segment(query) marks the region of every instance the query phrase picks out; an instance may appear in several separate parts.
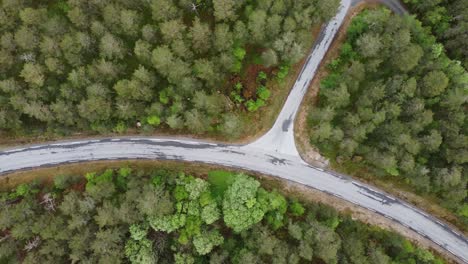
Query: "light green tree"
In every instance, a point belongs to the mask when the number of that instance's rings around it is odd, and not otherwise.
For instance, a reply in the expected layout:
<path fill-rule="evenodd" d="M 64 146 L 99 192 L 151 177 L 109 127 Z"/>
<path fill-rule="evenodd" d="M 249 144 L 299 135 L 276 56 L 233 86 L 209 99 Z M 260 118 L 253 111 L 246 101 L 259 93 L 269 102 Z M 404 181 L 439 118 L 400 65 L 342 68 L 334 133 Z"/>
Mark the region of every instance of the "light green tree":
<path fill-rule="evenodd" d="M 261 221 L 267 209 L 257 201 L 257 191 L 260 185 L 259 182 L 242 174 L 236 176 L 234 181 L 225 192 L 223 202 L 223 212 L 225 224 L 236 232 L 240 232 L 249 228 L 253 225 Z"/>
<path fill-rule="evenodd" d="M 193 244 L 198 254 L 202 255 L 206 255 L 212 251 L 214 247 L 218 246 L 222 244 L 224 240 L 223 236 L 216 230 L 211 230 L 213 231 L 205 231 L 203 232 L 199 235 L 194 237 L 193 242 Z"/>

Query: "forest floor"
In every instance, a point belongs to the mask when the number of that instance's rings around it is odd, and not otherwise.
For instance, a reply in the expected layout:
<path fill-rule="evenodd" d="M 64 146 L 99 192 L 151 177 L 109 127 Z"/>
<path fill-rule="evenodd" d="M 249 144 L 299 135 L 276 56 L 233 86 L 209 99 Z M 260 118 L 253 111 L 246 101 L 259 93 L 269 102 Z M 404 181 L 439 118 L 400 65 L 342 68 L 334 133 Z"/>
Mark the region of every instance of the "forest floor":
<path fill-rule="evenodd" d="M 0 177 L 0 190 L 9 190 L 22 183 L 28 183 L 34 180 L 39 181 L 44 184 L 53 184 L 54 177 L 58 175 L 84 175 L 88 172 L 102 172 L 107 169 L 115 169 L 127 166 L 136 170 L 165 169 L 175 171 L 180 171 L 195 176 L 206 179 L 209 171 L 218 170 L 223 170 L 233 172 L 243 172 L 252 176 L 259 180 L 264 188 L 270 190 L 275 189 L 285 196 L 297 199 L 304 203 L 309 203 L 313 202 L 325 204 L 334 208 L 344 215 L 346 214 L 351 215 L 353 219 L 388 230 L 396 232 L 410 240 L 419 246 L 428 249 L 452 263 L 456 263 L 454 257 L 442 248 L 413 231 L 395 222 L 380 215 L 341 199 L 312 188 L 304 186 L 300 184 L 258 173 L 231 168 L 199 163 L 172 161 L 129 160 L 127 161 L 99 161 L 64 165 L 17 172 Z"/>
<path fill-rule="evenodd" d="M 419 195 L 414 193 L 412 187 L 403 183 L 399 179 L 378 178 L 362 168 L 358 168 L 344 165 L 333 161 L 329 161 L 320 154 L 317 148 L 310 144 L 310 138 L 307 117 L 311 109 L 315 106 L 319 99 L 318 94 L 321 79 L 328 74 L 325 65 L 338 56 L 341 45 L 345 40 L 346 36 L 346 30 L 350 23 L 353 17 L 366 8 L 372 8 L 379 5 L 374 2 L 362 3 L 351 10 L 337 36 L 322 63 L 315 77 L 312 81 L 300 107 L 295 123 L 295 138 L 297 147 L 301 157 L 310 164 L 320 167 L 329 167 L 333 170 L 349 175 L 368 184 L 373 185 L 389 193 L 418 207 L 436 217 L 444 220 L 451 225 L 468 235 L 468 227 L 459 220 L 453 213 L 439 205 L 436 197 L 428 195 Z"/>

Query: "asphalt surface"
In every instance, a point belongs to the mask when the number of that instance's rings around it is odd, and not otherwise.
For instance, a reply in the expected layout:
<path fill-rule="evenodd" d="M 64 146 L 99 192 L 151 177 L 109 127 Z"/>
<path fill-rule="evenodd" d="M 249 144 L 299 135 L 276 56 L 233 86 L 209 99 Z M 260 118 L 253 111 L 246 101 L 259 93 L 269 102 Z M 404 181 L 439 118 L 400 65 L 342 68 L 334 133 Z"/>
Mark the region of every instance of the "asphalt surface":
<path fill-rule="evenodd" d="M 237 146 L 180 140 L 175 140 L 148 138 L 114 138 L 110 139 L 92 140 L 70 142 L 63 142 L 47 145 L 40 145 L 19 149 L 13 149 L 0 152 L 0 174 L 6 174 L 14 171 L 72 163 L 97 160 L 143 159 L 174 160 L 213 164 L 254 171 L 299 183 L 327 193 L 368 209 L 400 223 L 424 236 L 467 263 L 468 257 L 468 241 L 464 236 L 452 230 L 446 225 L 423 212 L 381 191 L 343 175 L 313 167 L 307 164 L 297 156 L 279 153 L 273 153 L 269 150 L 258 149 L 249 145 Z"/>
<path fill-rule="evenodd" d="M 368 209 L 395 221 L 415 231 L 450 252 L 462 262 L 468 263 L 468 239 L 445 224 L 420 210 L 375 188 L 334 172 L 312 167 L 304 162 L 299 156 L 294 143 L 293 130 L 294 119 L 307 88 L 351 5 L 351 0 L 343 0 L 339 12 L 323 29 L 277 120 L 270 131 L 253 143 L 246 145 L 230 145 L 210 143 L 196 140 L 161 138 L 118 138 L 55 142 L 50 144 L 8 149 L 0 152 L 0 175 L 5 175 L 12 172 L 62 164 L 101 160 L 142 159 L 174 160 L 207 163 L 254 171 L 299 183 L 335 196 Z M 391 8 L 398 11 L 397 5 L 393 4 Z M 398 2 L 388 0 L 383 2 L 396 3 Z"/>

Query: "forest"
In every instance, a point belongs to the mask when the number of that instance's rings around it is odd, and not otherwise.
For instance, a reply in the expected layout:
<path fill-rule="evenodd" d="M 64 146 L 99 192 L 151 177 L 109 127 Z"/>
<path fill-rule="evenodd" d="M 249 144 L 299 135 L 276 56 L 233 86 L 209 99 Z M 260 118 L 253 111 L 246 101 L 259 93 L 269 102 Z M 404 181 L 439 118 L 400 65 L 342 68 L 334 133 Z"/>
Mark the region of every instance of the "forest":
<path fill-rule="evenodd" d="M 468 40 L 468 1 L 464 0 L 403 0 L 413 14 L 417 14 L 417 16 L 422 22 L 424 26 L 428 26 L 436 37 L 444 46 L 447 50 L 449 56 L 453 59 L 461 61 L 466 70 L 468 67 L 468 50 L 467 46 Z"/>
<path fill-rule="evenodd" d="M 50 133 L 64 136 L 77 131 L 92 131 L 98 133 L 124 133 L 140 121 L 143 132 L 151 133 L 158 127 L 198 134 L 213 133 L 236 138 L 243 130 L 245 116 L 266 105 L 271 94 L 266 80 L 281 82 L 287 76 L 291 66 L 302 58 L 313 40 L 312 29 L 333 16 L 338 6 L 339 0 L 266 0 L 254 1 L 218 0 L 208 1 L 168 0 L 3 0 L 0 4 L 0 132 L 10 135 L 39 134 Z"/>
<path fill-rule="evenodd" d="M 403 17 L 392 14 L 388 9 L 378 9 L 365 11 L 354 18 L 347 31 L 347 39 L 341 47 L 339 56 L 328 64 L 329 75 L 321 81 L 318 105 L 309 114 L 310 139 L 312 144 L 319 147 L 322 153 L 339 164 L 355 166 L 368 170 L 376 177 L 389 177 L 408 184 L 419 193 L 437 196 L 440 204 L 456 213 L 468 225 L 468 202 L 467 197 L 468 127 L 465 116 L 468 96 L 468 73 L 459 62 L 448 58 L 442 45 L 438 43 L 428 28 L 424 28 L 416 18 L 408 16 Z"/>
<path fill-rule="evenodd" d="M 144 263 L 240 263 L 335 263 L 378 264 L 415 263 L 440 264 L 445 262 L 428 251 L 416 246 L 397 234 L 353 220 L 350 215 L 343 215 L 327 206 L 286 197 L 275 190 L 267 190 L 253 177 L 240 173 L 212 170 L 202 177 L 195 177 L 173 169 L 122 167 L 118 169 L 108 169 L 98 173 L 87 173 L 83 176 L 63 175 L 56 176 L 51 183 L 39 182 L 24 183 L 11 190 L 0 192 L 0 263 Z"/>

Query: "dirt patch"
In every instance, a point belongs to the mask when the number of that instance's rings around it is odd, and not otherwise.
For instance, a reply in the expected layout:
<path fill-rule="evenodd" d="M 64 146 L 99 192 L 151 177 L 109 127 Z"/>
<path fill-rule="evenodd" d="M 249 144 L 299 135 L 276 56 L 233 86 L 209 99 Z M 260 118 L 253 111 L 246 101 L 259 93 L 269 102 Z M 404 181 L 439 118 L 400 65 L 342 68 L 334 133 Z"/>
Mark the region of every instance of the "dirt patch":
<path fill-rule="evenodd" d="M 330 164 L 309 141 L 310 136 L 307 121 L 308 112 L 316 105 L 319 100 L 318 94 L 320 86 L 320 82 L 328 73 L 325 66 L 339 55 L 339 50 L 346 37 L 346 30 L 350 23 L 353 17 L 366 8 L 372 8 L 379 5 L 374 2 L 369 2 L 360 4 L 352 9 L 346 18 L 336 38 L 332 44 L 321 65 L 315 77 L 310 84 L 308 91 L 300 107 L 295 123 L 295 137 L 296 145 L 301 156 L 305 161 L 319 167 L 326 167 Z M 332 161 L 330 167 L 334 170 L 342 172 L 360 180 L 368 184 L 373 185 L 422 209 L 438 218 L 446 221 L 450 225 L 461 231 L 466 235 L 468 234 L 468 227 L 461 222 L 455 215 L 448 210 L 438 205 L 435 198 L 431 196 L 420 196 L 413 193 L 410 187 L 394 180 L 386 179 L 379 179 L 368 173 L 368 171 L 360 170 L 351 172 Z M 360 175 L 360 177 L 354 176 L 355 175 Z"/>
<path fill-rule="evenodd" d="M 235 143 L 249 143 L 263 135 L 272 127 L 288 96 L 302 69 L 307 57 L 305 56 L 301 61 L 291 66 L 290 71 L 286 79 L 280 82 L 270 80 L 266 82 L 266 87 L 270 90 L 271 94 L 270 98 L 267 102 L 267 106 L 261 108 L 255 113 L 243 116 L 246 125 L 248 125 L 242 138 Z M 319 34 L 322 26 L 316 26 L 311 31 L 311 40 L 307 54 L 309 54 L 312 48 L 316 38 Z"/>
<path fill-rule="evenodd" d="M 19 184 L 29 182 L 35 179 L 41 181 L 46 184 L 52 184 L 54 176 L 61 175 L 83 175 L 87 172 L 99 172 L 109 169 L 115 169 L 126 166 L 143 170 L 159 169 L 163 169 L 183 171 L 198 177 L 205 178 L 209 171 L 221 169 L 232 172 L 245 172 L 250 175 L 254 176 L 261 182 L 263 187 L 270 190 L 275 189 L 284 195 L 290 198 L 296 198 L 303 202 L 319 202 L 330 206 L 336 209 L 342 214 L 349 214 L 354 219 L 370 225 L 375 225 L 387 230 L 392 230 L 404 236 L 419 246 L 430 250 L 453 263 L 457 263 L 455 257 L 434 243 L 413 231 L 380 215 L 358 206 L 312 188 L 307 187 L 297 183 L 274 177 L 254 172 L 206 164 L 185 162 L 167 161 L 131 160 L 127 161 L 102 161 L 63 165 L 55 167 L 43 168 L 32 171 L 24 171 L 15 173 L 0 177 L 0 189 L 5 190 L 13 188 Z M 81 185 L 76 188 L 84 188 L 84 182 Z"/>

